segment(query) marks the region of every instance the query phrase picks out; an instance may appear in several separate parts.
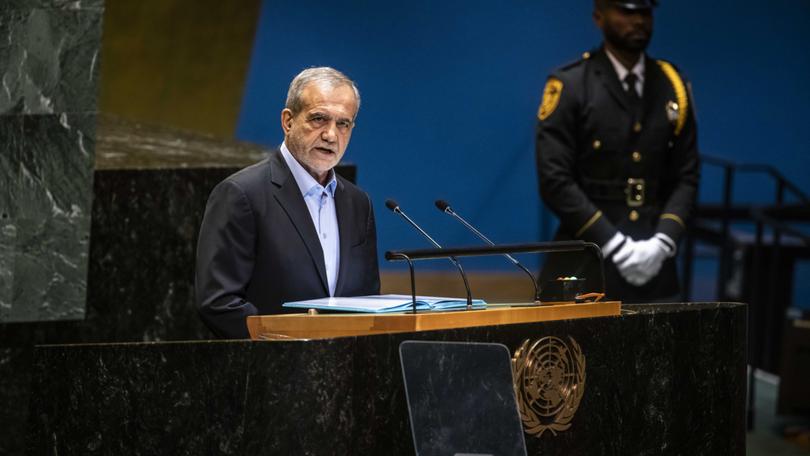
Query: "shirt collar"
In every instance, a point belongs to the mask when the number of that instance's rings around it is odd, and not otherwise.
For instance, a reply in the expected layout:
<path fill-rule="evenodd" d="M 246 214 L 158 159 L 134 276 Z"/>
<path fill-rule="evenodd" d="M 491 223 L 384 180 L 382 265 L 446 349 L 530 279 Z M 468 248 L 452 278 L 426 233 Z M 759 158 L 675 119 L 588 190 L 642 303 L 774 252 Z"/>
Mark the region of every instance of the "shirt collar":
<path fill-rule="evenodd" d="M 616 72 L 619 80 L 623 82 L 629 72 L 607 48 L 604 49 Z M 643 85 L 645 73 L 645 62 L 646 56 L 643 52 L 641 56 L 631 70 L 637 77 Z"/>
<path fill-rule="evenodd" d="M 285 143 L 282 143 L 280 150 L 284 159 L 292 174 L 303 196 L 306 197 L 314 194 L 319 195 L 325 191 L 330 197 L 334 197 L 334 194 L 337 183 L 336 176 L 334 170 L 329 170 L 330 179 L 326 186 L 323 186 L 318 182 L 309 174 L 292 154 L 287 147 Z"/>

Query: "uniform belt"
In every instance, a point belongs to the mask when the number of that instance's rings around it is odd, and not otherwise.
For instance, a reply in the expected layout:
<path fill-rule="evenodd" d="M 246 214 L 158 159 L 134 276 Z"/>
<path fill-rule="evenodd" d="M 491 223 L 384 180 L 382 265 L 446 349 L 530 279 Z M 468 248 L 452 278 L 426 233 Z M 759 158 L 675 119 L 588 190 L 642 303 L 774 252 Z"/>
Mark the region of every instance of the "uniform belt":
<path fill-rule="evenodd" d="M 617 180 L 604 180 L 583 178 L 581 182 L 581 187 L 588 197 L 593 201 L 623 202 L 632 207 L 653 204 L 657 202 L 657 183 L 648 181 L 642 178 L 629 178 L 623 181 Z"/>

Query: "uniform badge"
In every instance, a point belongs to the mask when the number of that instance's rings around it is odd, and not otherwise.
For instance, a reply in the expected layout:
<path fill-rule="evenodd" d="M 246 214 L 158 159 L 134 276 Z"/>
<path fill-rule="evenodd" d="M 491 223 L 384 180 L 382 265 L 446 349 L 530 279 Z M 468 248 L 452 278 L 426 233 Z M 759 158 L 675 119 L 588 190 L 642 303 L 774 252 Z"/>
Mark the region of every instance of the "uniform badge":
<path fill-rule="evenodd" d="M 666 106 L 668 118 L 674 125 L 674 133 L 676 136 L 680 134 L 685 125 L 686 120 L 689 107 L 686 87 L 682 79 L 672 65 L 667 62 L 659 60 L 657 62 L 661 69 L 670 81 L 674 91 L 676 101 L 669 101 Z"/>
<path fill-rule="evenodd" d="M 667 117 L 670 122 L 674 124 L 677 124 L 680 118 L 680 108 L 677 102 L 669 100 L 666 106 Z"/>
<path fill-rule="evenodd" d="M 558 105 L 561 95 L 563 87 L 563 83 L 558 79 L 553 77 L 548 79 L 544 89 L 543 99 L 540 107 L 538 111 L 538 118 L 542 121 L 549 117 L 554 112 Z"/>

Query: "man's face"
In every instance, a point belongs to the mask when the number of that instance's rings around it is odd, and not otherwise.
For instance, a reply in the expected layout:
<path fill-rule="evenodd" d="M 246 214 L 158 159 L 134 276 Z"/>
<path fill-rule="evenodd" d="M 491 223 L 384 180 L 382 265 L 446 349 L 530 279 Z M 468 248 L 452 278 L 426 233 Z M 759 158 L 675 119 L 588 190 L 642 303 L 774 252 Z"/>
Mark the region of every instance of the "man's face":
<path fill-rule="evenodd" d="M 618 49 L 633 52 L 641 52 L 645 50 L 652 36 L 653 26 L 653 18 L 651 9 L 630 10 L 616 6 L 608 6 L 594 11 L 594 19 L 598 27 L 602 30 L 605 40 Z"/>
<path fill-rule="evenodd" d="M 302 91 L 303 108 L 296 116 L 288 109 L 283 109 L 281 117 L 282 125 L 285 135 L 285 143 L 292 154 L 311 175 L 323 185 L 326 181 L 329 171 L 338 164 L 348 145 L 354 124 L 354 119 L 357 112 L 357 101 L 353 90 L 348 84 L 330 88 L 327 84 L 311 83 Z"/>

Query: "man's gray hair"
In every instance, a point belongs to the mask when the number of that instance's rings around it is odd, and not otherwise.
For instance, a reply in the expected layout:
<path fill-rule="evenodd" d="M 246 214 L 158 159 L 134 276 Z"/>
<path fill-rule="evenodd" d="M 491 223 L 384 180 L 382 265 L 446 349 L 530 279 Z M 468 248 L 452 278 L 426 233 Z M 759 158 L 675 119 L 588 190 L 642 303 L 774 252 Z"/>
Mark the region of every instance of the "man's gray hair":
<path fill-rule="evenodd" d="M 304 109 L 302 94 L 305 88 L 311 83 L 324 84 L 331 88 L 346 85 L 351 87 L 354 92 L 357 104 L 357 111 L 359 112 L 361 98 L 359 91 L 354 82 L 340 71 L 330 67 L 314 67 L 303 70 L 295 77 L 290 84 L 285 104 L 285 108 L 290 109 L 294 116 Z"/>

